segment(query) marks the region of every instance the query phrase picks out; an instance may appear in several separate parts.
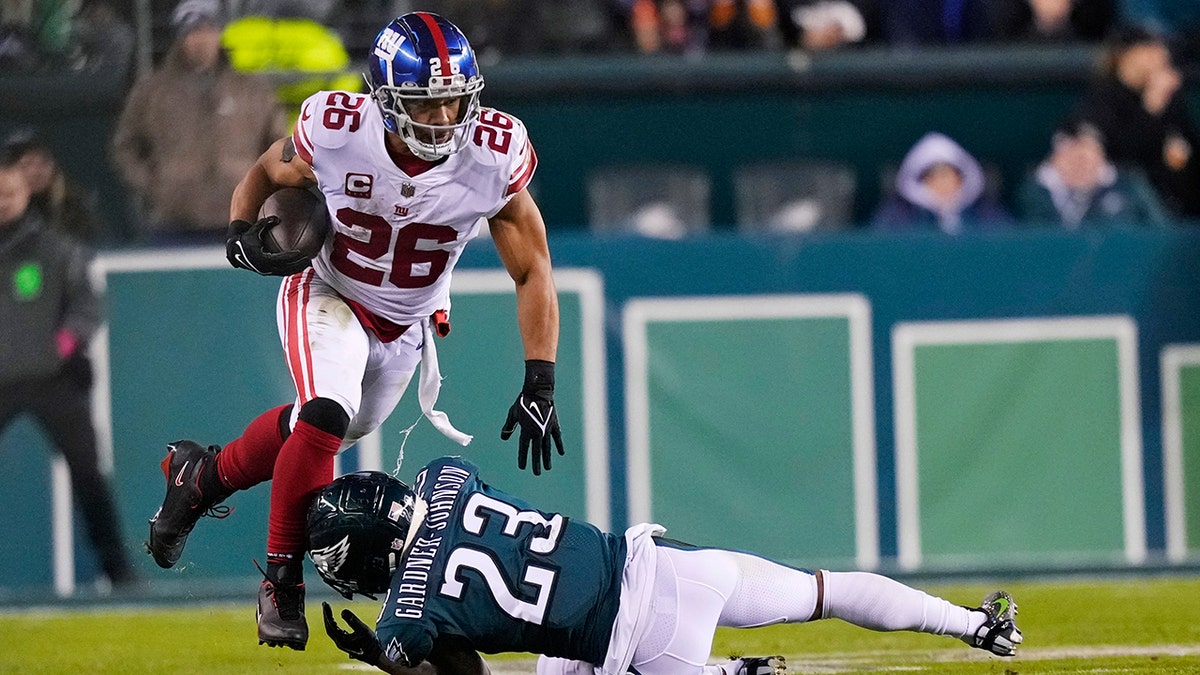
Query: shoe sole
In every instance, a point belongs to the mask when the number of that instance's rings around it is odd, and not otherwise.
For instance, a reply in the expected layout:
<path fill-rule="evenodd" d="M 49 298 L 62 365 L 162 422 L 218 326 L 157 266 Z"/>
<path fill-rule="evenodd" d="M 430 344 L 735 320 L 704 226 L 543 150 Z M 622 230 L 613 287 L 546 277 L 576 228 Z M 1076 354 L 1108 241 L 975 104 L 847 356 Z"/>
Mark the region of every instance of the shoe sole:
<path fill-rule="evenodd" d="M 260 633 L 258 636 L 258 643 L 260 646 L 265 644 L 269 647 L 286 647 L 298 651 L 305 651 L 307 639 L 302 641 L 277 638 L 264 638 Z M 261 613 L 256 608 L 256 623 L 261 621 Z"/>
<path fill-rule="evenodd" d="M 179 544 L 177 544 L 178 551 L 173 558 L 166 552 L 162 549 L 166 548 L 156 541 L 153 525 L 151 525 L 149 539 L 145 542 L 147 551 L 152 557 L 157 565 L 164 569 L 170 569 L 176 565 L 180 559 L 183 547 L 181 544 L 186 542 L 186 538 Z"/>
<path fill-rule="evenodd" d="M 156 564 L 163 569 L 171 569 L 177 564 L 179 560 L 191 529 L 179 536 L 175 546 L 165 546 L 156 540 L 154 527 L 166 501 L 150 520 L 150 536 L 146 543 L 147 552 L 151 554 Z M 171 479 L 170 474 L 176 469 L 173 461 L 177 452 L 176 446 L 172 444 L 168 446 L 170 448 L 163 474 L 167 477 L 169 492 Z M 199 466 L 209 454 L 189 451 L 189 456 L 185 459 L 177 480 L 182 479 L 182 469 L 186 468 L 191 462 L 196 462 Z M 174 556 L 170 553 L 174 548 Z"/>
<path fill-rule="evenodd" d="M 298 651 L 305 651 L 306 642 L 299 642 L 283 640 L 265 640 L 260 638 L 258 642 L 259 645 L 266 645 L 270 647 L 286 647 Z"/>

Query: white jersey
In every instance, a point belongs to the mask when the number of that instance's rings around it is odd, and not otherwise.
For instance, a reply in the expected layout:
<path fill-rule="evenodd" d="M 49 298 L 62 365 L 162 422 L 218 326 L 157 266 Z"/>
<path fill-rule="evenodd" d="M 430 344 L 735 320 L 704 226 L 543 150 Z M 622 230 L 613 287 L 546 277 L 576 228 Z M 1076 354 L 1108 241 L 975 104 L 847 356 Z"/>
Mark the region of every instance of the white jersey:
<path fill-rule="evenodd" d="M 450 274 L 469 239 L 516 194 L 526 187 L 536 168 L 536 157 L 523 124 L 514 117 L 483 107 L 477 121 L 467 129 L 468 143 L 442 163 L 416 176 L 409 176 L 392 161 L 385 147 L 385 128 L 379 106 L 367 95 L 338 91 L 320 91 L 304 101 L 292 138 L 298 155 L 312 166 L 329 212 L 333 235 L 312 263 L 317 275 L 342 295 L 373 314 L 400 325 L 413 325 L 440 309 L 449 309 Z"/>

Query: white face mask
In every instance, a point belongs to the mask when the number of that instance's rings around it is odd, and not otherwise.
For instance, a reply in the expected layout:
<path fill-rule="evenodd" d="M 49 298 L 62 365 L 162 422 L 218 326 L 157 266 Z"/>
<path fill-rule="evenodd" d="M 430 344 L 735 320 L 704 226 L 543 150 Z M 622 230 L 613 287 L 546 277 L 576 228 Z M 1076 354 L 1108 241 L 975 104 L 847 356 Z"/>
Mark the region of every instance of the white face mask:
<path fill-rule="evenodd" d="M 389 129 L 400 136 L 413 154 L 430 162 L 455 153 L 463 148 L 467 140 L 468 128 L 478 116 L 478 96 L 483 87 L 482 77 L 469 82 L 460 77 L 460 81 L 436 89 L 428 88 L 380 86 L 374 89 L 372 94 L 379 106 Z M 417 122 L 409 112 L 432 100 L 458 97 L 459 103 L 455 120 L 445 124 Z"/>

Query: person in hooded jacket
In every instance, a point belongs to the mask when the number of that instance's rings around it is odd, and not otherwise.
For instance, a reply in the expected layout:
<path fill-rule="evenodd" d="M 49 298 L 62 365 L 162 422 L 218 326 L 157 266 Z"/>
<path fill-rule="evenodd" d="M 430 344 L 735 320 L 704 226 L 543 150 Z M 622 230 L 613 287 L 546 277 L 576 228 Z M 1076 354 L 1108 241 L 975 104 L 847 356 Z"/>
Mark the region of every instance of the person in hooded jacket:
<path fill-rule="evenodd" d="M 978 160 L 952 139 L 942 133 L 932 132 L 922 137 L 906 154 L 896 175 L 893 193 L 884 199 L 873 217 L 873 224 L 877 230 L 893 232 L 929 230 L 954 235 L 975 230 L 985 230 L 1010 225 L 1012 217 L 999 201 L 988 194 L 984 170 Z"/>

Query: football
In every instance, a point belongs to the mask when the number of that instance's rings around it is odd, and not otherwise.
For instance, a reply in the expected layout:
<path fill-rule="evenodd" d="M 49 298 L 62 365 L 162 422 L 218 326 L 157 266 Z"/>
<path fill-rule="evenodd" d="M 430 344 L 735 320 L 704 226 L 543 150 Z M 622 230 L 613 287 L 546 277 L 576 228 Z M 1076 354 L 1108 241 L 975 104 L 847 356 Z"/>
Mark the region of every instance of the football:
<path fill-rule="evenodd" d="M 311 258 L 319 253 L 330 230 L 328 214 L 324 200 L 308 190 L 297 188 L 283 188 L 269 196 L 260 209 L 259 219 L 275 215 L 281 221 L 263 234 L 264 250 L 271 253 L 298 251 Z"/>

